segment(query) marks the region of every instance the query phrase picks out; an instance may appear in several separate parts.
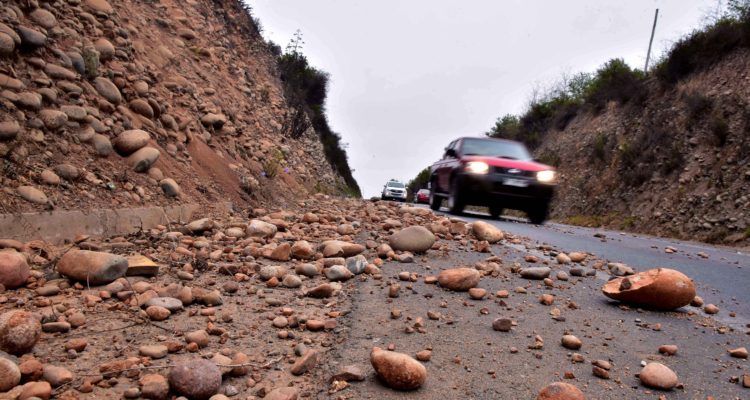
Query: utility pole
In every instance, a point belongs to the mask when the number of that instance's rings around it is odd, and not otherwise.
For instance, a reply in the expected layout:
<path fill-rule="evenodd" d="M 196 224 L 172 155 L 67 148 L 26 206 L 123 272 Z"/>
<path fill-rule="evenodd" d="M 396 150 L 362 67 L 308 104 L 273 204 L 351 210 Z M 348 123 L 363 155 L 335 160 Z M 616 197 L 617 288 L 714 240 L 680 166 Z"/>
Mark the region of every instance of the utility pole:
<path fill-rule="evenodd" d="M 655 12 L 654 20 L 651 34 L 648 48 L 647 55 L 644 68 L 644 74 L 648 73 L 648 68 L 650 59 L 650 55 L 652 47 L 652 43 L 654 38 L 655 30 L 657 23 L 659 11 L 658 7 Z"/>

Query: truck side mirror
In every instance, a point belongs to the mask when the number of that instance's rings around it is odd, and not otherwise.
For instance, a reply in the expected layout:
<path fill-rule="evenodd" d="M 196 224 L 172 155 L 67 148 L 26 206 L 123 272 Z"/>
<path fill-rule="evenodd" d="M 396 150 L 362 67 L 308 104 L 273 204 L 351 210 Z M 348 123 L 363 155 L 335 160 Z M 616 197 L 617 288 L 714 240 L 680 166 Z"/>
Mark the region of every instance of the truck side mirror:
<path fill-rule="evenodd" d="M 455 150 L 453 149 L 447 149 L 445 155 L 446 153 L 446 156 L 454 158 L 457 158 L 457 154 Z"/>

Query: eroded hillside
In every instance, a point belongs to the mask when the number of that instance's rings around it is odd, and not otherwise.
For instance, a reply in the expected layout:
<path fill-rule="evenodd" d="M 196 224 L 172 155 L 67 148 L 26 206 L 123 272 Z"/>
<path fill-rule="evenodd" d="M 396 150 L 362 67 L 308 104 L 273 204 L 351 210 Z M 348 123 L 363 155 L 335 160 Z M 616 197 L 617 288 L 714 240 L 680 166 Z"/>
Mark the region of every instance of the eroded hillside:
<path fill-rule="evenodd" d="M 611 101 L 602 112 L 579 112 L 564 129 L 550 131 L 536 151 L 536 155 L 559 164 L 561 181 L 552 216 L 562 220 L 585 225 L 599 225 L 694 240 L 747 245 L 750 231 L 750 116 L 748 109 L 750 94 L 750 51 L 741 50 L 729 55 L 712 68 L 691 75 L 672 86 L 666 85 L 654 78 L 645 81 L 645 98 L 638 104 L 621 104 Z"/>
<path fill-rule="evenodd" d="M 291 139 L 284 124 L 294 113 L 285 100 L 276 62 L 249 14 L 237 0 L 164 1 L 137 1 L 75 0 L 48 2 L 4 0 L 0 13 L 0 151 L 2 166 L 0 201 L 3 213 L 57 209 L 117 208 L 190 202 L 209 207 L 227 201 L 240 206 L 271 198 L 277 205 L 315 192 L 338 193 L 344 184 L 326 160 L 319 137 L 312 128 Z"/>

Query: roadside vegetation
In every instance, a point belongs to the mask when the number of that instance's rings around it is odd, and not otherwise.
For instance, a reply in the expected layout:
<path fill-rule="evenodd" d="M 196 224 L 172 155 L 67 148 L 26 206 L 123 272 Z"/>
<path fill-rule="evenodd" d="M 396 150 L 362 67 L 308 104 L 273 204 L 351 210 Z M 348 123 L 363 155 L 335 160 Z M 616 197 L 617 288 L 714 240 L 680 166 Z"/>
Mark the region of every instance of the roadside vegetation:
<path fill-rule="evenodd" d="M 584 114 L 598 115 L 612 102 L 624 108 L 633 115 L 639 115 L 650 92 L 670 88 L 691 74 L 705 70 L 735 50 L 750 47 L 750 0 L 729 0 L 723 14 L 707 25 L 678 40 L 647 74 L 641 70 L 632 68 L 621 59 L 611 59 L 593 73 L 580 73 L 570 76 L 565 75 L 549 88 L 533 95 L 526 110 L 519 115 L 506 114 L 498 118 L 495 124 L 484 134 L 490 137 L 513 139 L 524 142 L 531 150 L 537 149 L 548 135 L 564 130 L 573 119 Z M 625 143 L 616 144 L 614 139 L 601 135 L 596 137 L 591 150 L 591 159 L 605 162 L 616 156 L 626 185 L 639 186 L 650 178 L 650 168 L 637 168 L 644 166 L 656 166 L 658 171 L 665 175 L 677 170 L 683 165 L 685 159 L 666 130 L 669 120 L 662 116 L 648 116 L 646 125 L 641 133 L 634 133 Z M 713 144 L 720 147 L 725 145 L 729 131 L 725 118 L 715 110 L 712 100 L 699 93 L 691 93 L 684 98 L 689 124 L 705 123 L 713 134 Z M 550 155 L 539 154 L 539 159 L 556 166 L 559 160 Z"/>
<path fill-rule="evenodd" d="M 323 146 L 326 158 L 332 167 L 344 180 L 346 186 L 341 188 L 346 193 L 355 197 L 361 197 L 361 191 L 352 174 L 344 145 L 341 141 L 341 136 L 330 128 L 327 118 L 325 104 L 328 92 L 329 74 L 310 65 L 307 59 L 301 51 L 303 41 L 299 30 L 284 51 L 276 44 L 269 41 L 267 45 L 276 58 L 287 102 L 294 111 L 288 116 L 283 126 L 284 134 L 293 139 L 298 139 L 312 126 L 319 136 Z"/>

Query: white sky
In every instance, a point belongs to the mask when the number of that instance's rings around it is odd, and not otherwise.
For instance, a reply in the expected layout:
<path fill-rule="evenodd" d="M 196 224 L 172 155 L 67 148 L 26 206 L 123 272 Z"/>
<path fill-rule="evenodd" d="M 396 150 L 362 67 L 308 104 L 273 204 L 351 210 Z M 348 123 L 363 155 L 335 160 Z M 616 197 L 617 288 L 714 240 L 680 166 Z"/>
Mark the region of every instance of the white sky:
<path fill-rule="evenodd" d="M 313 66 L 331 74 L 327 105 L 329 124 L 348 146 L 349 163 L 365 197 L 378 195 L 388 178 L 396 178 L 406 182 L 442 155 L 442 149 L 454 138 L 466 135 L 479 135 L 488 130 L 500 115 L 523 112 L 534 88 L 548 85 L 564 73 L 591 72 L 611 58 L 624 58 L 632 67 L 643 68 L 655 7 L 660 9 L 652 57 L 661 55 L 675 40 L 703 24 L 707 15 L 717 10 L 718 0 L 638 0 L 620 1 L 598 0 L 520 0 L 516 1 L 484 0 L 449 1 L 445 0 L 247 0 L 264 28 L 264 35 L 284 48 L 298 28 L 303 32 L 303 52 Z"/>

